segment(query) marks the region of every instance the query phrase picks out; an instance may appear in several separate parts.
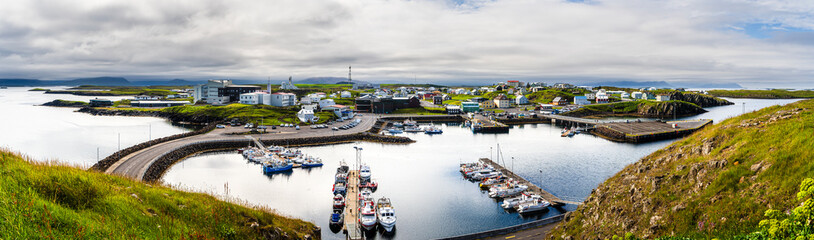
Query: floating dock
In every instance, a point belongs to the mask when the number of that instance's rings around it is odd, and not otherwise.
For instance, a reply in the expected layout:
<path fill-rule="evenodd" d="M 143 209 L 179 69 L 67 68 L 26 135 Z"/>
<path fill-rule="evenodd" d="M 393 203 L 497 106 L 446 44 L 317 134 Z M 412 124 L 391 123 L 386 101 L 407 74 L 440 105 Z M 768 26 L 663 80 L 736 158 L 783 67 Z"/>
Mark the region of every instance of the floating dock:
<path fill-rule="evenodd" d="M 348 240 L 359 240 L 363 239 L 363 235 L 357 221 L 358 217 L 358 209 L 359 179 L 358 170 L 351 170 L 348 174 L 347 188 L 346 193 L 344 215 L 344 227 L 346 234 Z"/>
<path fill-rule="evenodd" d="M 527 191 L 540 195 L 544 199 L 553 205 L 551 206 L 558 207 L 562 206 L 566 204 L 571 204 L 578 205 L 582 203 L 562 200 L 550 193 L 549 193 L 525 179 L 515 174 L 509 170 L 487 158 L 481 158 L 480 161 L 485 164 L 492 166 L 497 170 L 504 174 L 507 177 L 512 178 L 520 183 L 525 185 L 529 187 Z"/>

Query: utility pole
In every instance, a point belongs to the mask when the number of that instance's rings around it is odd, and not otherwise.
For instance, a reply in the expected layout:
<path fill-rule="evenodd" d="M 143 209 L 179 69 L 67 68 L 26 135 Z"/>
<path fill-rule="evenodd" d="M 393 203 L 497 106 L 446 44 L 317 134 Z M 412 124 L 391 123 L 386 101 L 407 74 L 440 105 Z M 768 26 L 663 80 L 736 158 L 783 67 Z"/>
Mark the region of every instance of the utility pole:
<path fill-rule="evenodd" d="M 510 158 L 512 159 L 511 164 L 511 170 L 513 173 L 513 165 L 514 157 Z"/>

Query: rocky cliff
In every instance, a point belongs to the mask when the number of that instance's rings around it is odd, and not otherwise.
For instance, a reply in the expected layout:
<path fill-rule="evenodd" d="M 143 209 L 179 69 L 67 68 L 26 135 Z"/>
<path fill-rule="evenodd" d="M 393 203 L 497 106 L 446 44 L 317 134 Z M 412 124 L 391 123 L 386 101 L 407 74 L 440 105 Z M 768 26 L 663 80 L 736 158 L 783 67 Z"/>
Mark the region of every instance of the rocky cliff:
<path fill-rule="evenodd" d="M 564 113 L 562 115 L 578 117 L 594 117 L 617 116 L 627 116 L 657 118 L 667 118 L 697 115 L 707 111 L 697 105 L 688 102 L 680 101 L 655 102 L 653 101 L 640 100 L 636 101 L 619 102 L 607 104 L 589 105 L 574 111 Z"/>
<path fill-rule="evenodd" d="M 775 106 L 734 118 L 709 127 L 652 154 L 625 168 L 599 185 L 576 211 L 568 214 L 563 222 L 547 235 L 549 239 L 609 239 L 615 235 L 622 236 L 629 234 L 645 238 L 672 236 L 709 239 L 714 238 L 729 239 L 754 231 L 766 210 L 772 208 L 786 213 L 796 205 L 795 193 L 801 180 L 814 174 L 814 140 L 811 136 L 814 125 L 814 101 L 803 101 L 783 106 Z"/>
<path fill-rule="evenodd" d="M 730 105 L 735 104 L 727 100 L 707 95 L 696 93 L 675 91 L 670 94 L 670 100 L 676 100 L 688 102 L 695 104 L 703 108 L 717 106 Z"/>

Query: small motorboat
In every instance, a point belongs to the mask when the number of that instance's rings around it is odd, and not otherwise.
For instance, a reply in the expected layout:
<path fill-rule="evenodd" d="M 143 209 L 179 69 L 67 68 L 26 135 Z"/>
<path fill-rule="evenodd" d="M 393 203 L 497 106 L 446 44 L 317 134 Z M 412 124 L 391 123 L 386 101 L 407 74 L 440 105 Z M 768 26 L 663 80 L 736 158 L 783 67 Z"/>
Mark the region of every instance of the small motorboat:
<path fill-rule="evenodd" d="M 493 185 L 502 183 L 506 181 L 504 177 L 502 176 L 498 176 L 500 177 L 497 177 L 485 179 L 479 184 L 479 187 L 484 190 L 488 190 Z"/>
<path fill-rule="evenodd" d="M 389 198 L 382 197 L 378 200 L 376 205 L 377 211 L 377 219 L 380 226 L 387 232 L 392 232 L 395 226 L 396 222 L 395 210 L 394 209 Z"/>
<path fill-rule="evenodd" d="M 344 173 L 337 173 L 335 176 L 335 183 L 346 183 L 348 178 L 348 175 Z"/>
<path fill-rule="evenodd" d="M 419 127 L 414 127 L 415 126 L 411 127 L 405 127 L 404 132 L 421 132 L 425 131 L 423 129 Z"/>
<path fill-rule="evenodd" d="M 372 196 L 371 198 L 372 192 L 372 190 L 365 188 L 366 189 L 361 189 L 359 193 L 359 198 L 358 198 L 360 202 L 368 200 L 371 200 L 372 202 Z"/>
<path fill-rule="evenodd" d="M 491 191 L 489 192 L 489 196 L 493 198 L 502 198 L 511 197 L 519 194 L 528 189 L 528 186 L 521 184 L 517 185 L 513 185 L 506 188 L 503 188 L 495 189 L 495 191 Z"/>
<path fill-rule="evenodd" d="M 359 224 L 366 230 L 372 230 L 376 227 L 377 223 L 376 210 L 374 204 L 372 200 L 364 200 L 359 210 Z"/>
<path fill-rule="evenodd" d="M 474 174 L 471 178 L 478 181 L 490 178 L 493 178 L 501 176 L 503 174 L 497 171 L 491 171 L 489 172 L 484 172 L 486 173 L 479 172 Z"/>
<path fill-rule="evenodd" d="M 336 194 L 333 199 L 333 208 L 336 209 L 340 209 L 344 208 L 345 204 L 345 198 L 340 194 Z"/>
<path fill-rule="evenodd" d="M 546 201 L 541 199 L 538 199 L 533 201 L 524 203 L 517 206 L 516 208 L 518 213 L 523 214 L 529 214 L 540 211 L 547 210 L 550 205 L 550 203 Z"/>
<path fill-rule="evenodd" d="M 395 127 L 399 128 L 404 127 L 404 124 L 403 123 L 395 122 L 391 125 L 393 125 Z"/>
<path fill-rule="evenodd" d="M 500 205 L 505 209 L 511 209 L 515 208 L 520 205 L 533 202 L 534 201 L 539 200 L 543 200 L 541 196 L 535 194 L 533 195 L 529 195 L 525 193 L 517 197 L 504 199 L 503 203 Z"/>
<path fill-rule="evenodd" d="M 345 195 L 347 190 L 345 183 L 339 182 L 341 183 L 335 183 L 332 189 L 333 194 L 336 194 Z"/>
<path fill-rule="evenodd" d="M 337 174 L 347 174 L 349 170 L 349 167 L 345 161 L 343 160 L 344 161 L 340 161 L 340 165 L 337 169 Z"/>
<path fill-rule="evenodd" d="M 403 131 L 399 129 L 395 128 L 392 128 L 388 130 L 389 133 L 394 134 L 398 134 L 403 133 Z"/>
<path fill-rule="evenodd" d="M 430 127 L 424 131 L 426 135 L 427 134 L 440 134 L 444 132 L 441 129 L 433 127 Z"/>
<path fill-rule="evenodd" d="M 362 166 L 359 172 L 359 176 L 362 181 L 369 181 L 371 176 L 371 171 L 369 166 L 367 165 L 362 165 Z"/>
<path fill-rule="evenodd" d="M 285 161 L 273 160 L 275 161 L 267 161 L 263 163 L 263 169 L 265 173 L 277 173 L 291 171 L 294 165 L 290 163 L 286 163 Z"/>
<path fill-rule="evenodd" d="M 309 157 L 304 160 L 301 166 L 304 168 L 319 167 L 323 166 L 321 159 L 317 158 Z"/>
<path fill-rule="evenodd" d="M 335 212 L 331 214 L 330 221 L 330 225 L 333 226 L 341 226 L 343 223 L 344 225 L 344 214 L 343 214 L 340 212 Z"/>

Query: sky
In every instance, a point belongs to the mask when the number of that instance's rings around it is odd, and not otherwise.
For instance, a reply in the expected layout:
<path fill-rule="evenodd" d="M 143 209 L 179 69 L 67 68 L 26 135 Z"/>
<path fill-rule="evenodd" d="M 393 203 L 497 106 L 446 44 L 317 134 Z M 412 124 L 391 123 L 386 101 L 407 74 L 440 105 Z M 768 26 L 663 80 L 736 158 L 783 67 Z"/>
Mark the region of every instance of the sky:
<path fill-rule="evenodd" d="M 593 81 L 617 80 L 719 83 L 737 83 L 749 87 L 785 87 L 814 88 L 814 1 L 686 0 L 565 1 L 561 0 L 437 0 L 342 0 L 338 1 L 264 0 L 227 1 L 223 0 L 155 0 L 121 1 L 4 0 L 0 12 L 0 78 L 65 79 L 104 76 L 122 76 L 131 79 L 199 79 L 218 78 L 260 80 L 268 78 L 278 80 L 325 76 L 340 77 L 347 76 L 348 65 L 353 65 L 353 78 L 373 82 L 416 82 L 425 83 L 505 81 L 509 79 L 552 82 L 560 80 Z"/>

